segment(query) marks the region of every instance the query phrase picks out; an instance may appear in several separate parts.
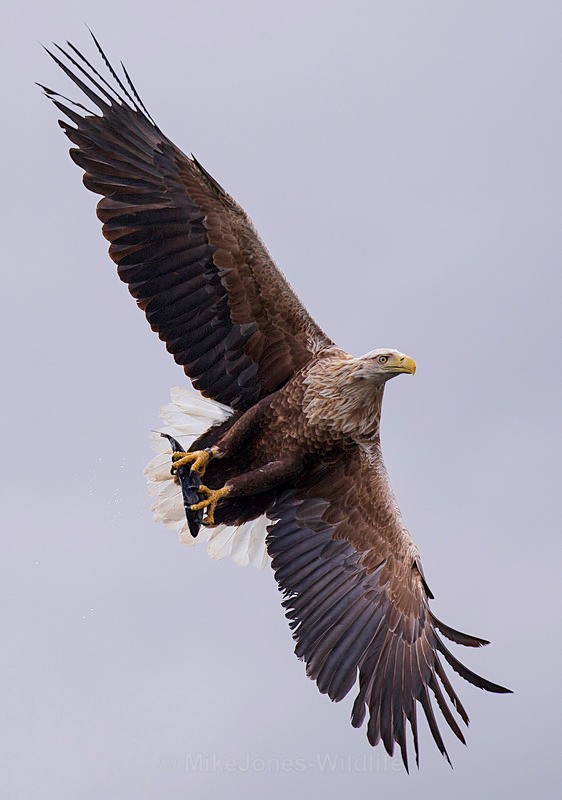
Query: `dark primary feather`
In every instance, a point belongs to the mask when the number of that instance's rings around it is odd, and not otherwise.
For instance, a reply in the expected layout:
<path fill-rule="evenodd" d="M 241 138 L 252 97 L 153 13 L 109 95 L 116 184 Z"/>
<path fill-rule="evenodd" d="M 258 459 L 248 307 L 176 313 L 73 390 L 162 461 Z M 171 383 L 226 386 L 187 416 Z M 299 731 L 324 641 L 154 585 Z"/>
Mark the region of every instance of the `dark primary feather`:
<path fill-rule="evenodd" d="M 295 653 L 306 662 L 308 676 L 315 680 L 320 691 L 336 702 L 344 698 L 360 678 L 352 713 L 352 724 L 359 728 L 367 718 L 367 737 L 373 746 L 381 740 L 390 756 L 398 744 L 404 765 L 408 769 L 406 729 L 411 728 L 416 760 L 419 764 L 416 706 L 419 702 L 438 750 L 449 760 L 431 700 L 432 693 L 447 724 L 461 742 L 466 741 L 451 709 L 468 725 L 468 717 L 443 668 L 440 655 L 466 680 L 492 693 L 510 691 L 471 672 L 450 653 L 438 635 L 438 630 L 457 643 L 478 647 L 488 642 L 453 630 L 435 618 L 429 608 L 429 595 L 414 544 L 400 524 L 400 517 L 381 513 L 380 504 L 390 498 L 385 471 L 379 467 L 380 452 L 375 444 L 369 456 L 357 449 L 335 464 L 321 466 L 300 480 L 296 487 L 283 493 L 268 511 L 268 516 L 277 521 L 270 525 L 267 543 L 275 575 L 285 598 L 283 602 L 296 643 Z"/>
<path fill-rule="evenodd" d="M 94 37 L 94 42 L 108 72 L 107 79 L 72 44 L 48 53 L 98 110 L 96 114 L 44 87 L 44 91 L 71 123 L 64 120 L 59 123 L 75 147 L 71 151 L 72 159 L 85 170 L 84 183 L 89 189 L 104 196 L 96 208 L 120 276 L 175 359 L 204 395 L 243 411 L 284 384 L 317 351 L 332 344 L 308 314 L 272 260 L 245 213 L 197 161 L 181 152 L 155 125 L 125 69 L 122 81 Z"/>

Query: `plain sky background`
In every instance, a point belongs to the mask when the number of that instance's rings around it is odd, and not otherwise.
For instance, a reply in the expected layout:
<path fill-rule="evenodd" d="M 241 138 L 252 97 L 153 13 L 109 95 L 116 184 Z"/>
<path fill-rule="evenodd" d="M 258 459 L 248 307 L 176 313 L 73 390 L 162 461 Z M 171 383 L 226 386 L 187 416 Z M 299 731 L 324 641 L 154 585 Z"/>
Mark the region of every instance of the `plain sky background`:
<path fill-rule="evenodd" d="M 557 798 L 561 779 L 560 510 L 560 208 L 560 53 L 562 6 L 558 1 L 276 2 L 74 2 L 5 4 L 2 13 L 2 292 L 3 460 L 0 691 L 2 709 L 0 795 L 8 800 L 139 800 L 268 797 L 511 798 Z M 393 380 L 386 391 L 382 442 L 394 490 L 422 556 L 436 614 L 455 627 L 493 640 L 485 650 L 454 649 L 472 669 L 515 690 L 513 697 L 488 695 L 453 677 L 471 718 L 467 748 L 447 736 L 454 771 L 441 758 L 422 723 L 421 769 L 408 776 L 348 723 L 351 699 L 335 705 L 319 694 L 296 658 L 272 574 L 208 559 L 204 549 L 180 547 L 174 533 L 152 521 L 142 471 L 150 455 L 148 431 L 158 425 L 158 409 L 184 377 L 116 277 L 94 213 L 95 197 L 84 189 L 52 107 L 33 84 L 35 80 L 81 99 L 38 44 L 68 39 L 95 58 L 84 24 L 90 24 L 113 61 L 124 60 L 145 102 L 163 130 L 202 163 L 245 206 L 280 266 L 317 320 L 338 344 L 357 355 L 382 345 L 402 349 L 418 361 L 416 377 Z"/>

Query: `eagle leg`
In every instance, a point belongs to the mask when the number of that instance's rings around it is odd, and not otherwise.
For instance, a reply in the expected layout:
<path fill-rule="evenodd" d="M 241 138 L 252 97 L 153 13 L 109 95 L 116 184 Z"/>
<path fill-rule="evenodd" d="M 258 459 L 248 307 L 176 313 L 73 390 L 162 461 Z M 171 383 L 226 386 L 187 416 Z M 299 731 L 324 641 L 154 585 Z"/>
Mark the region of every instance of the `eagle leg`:
<path fill-rule="evenodd" d="M 190 452 L 177 451 L 172 454 L 172 464 L 171 473 L 175 475 L 180 468 L 191 463 L 191 470 L 201 477 L 204 475 L 209 461 L 215 454 L 215 447 L 203 450 L 198 450 Z"/>
<path fill-rule="evenodd" d="M 214 525 L 214 514 L 215 508 L 220 499 L 228 494 L 230 490 L 229 487 L 225 486 L 220 489 L 211 489 L 201 484 L 197 489 L 198 493 L 205 495 L 205 498 L 199 502 L 191 506 L 191 511 L 198 511 L 204 509 L 207 511 L 205 522 L 206 525 Z"/>
<path fill-rule="evenodd" d="M 217 504 L 228 495 L 227 503 L 233 498 L 245 497 L 255 495 L 259 495 L 273 488 L 281 486 L 301 475 L 303 468 L 303 463 L 299 453 L 287 454 L 281 459 L 267 463 L 262 466 L 234 476 L 228 479 L 221 489 L 212 489 L 202 484 L 197 487 L 196 491 L 205 496 L 203 500 L 191 506 L 190 510 L 195 512 L 207 508 L 207 515 L 203 523 L 207 526 L 215 526 L 214 512 Z M 217 475 L 213 475 L 213 481 L 221 481 Z M 222 458 L 222 450 L 220 450 L 216 457 Z M 222 502 L 219 511 L 223 511 Z"/>

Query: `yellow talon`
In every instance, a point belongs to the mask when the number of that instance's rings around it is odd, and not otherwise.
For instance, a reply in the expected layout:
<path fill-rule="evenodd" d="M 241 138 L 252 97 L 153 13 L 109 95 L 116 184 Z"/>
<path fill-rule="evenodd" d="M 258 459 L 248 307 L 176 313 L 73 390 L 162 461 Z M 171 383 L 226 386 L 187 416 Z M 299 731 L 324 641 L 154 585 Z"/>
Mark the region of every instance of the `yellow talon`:
<path fill-rule="evenodd" d="M 171 471 L 174 475 L 179 468 L 191 463 L 191 470 L 200 476 L 204 476 L 209 460 L 214 453 L 212 449 L 210 452 L 203 450 L 197 450 L 199 451 L 187 452 L 180 451 L 172 453 L 172 466 Z"/>
<path fill-rule="evenodd" d="M 201 484 L 197 489 L 198 493 L 206 495 L 205 499 L 191 506 L 191 511 L 198 511 L 203 509 L 207 509 L 205 524 L 210 525 L 214 525 L 214 513 L 216 506 L 220 499 L 228 494 L 229 490 L 226 486 L 217 490 L 211 489 Z"/>

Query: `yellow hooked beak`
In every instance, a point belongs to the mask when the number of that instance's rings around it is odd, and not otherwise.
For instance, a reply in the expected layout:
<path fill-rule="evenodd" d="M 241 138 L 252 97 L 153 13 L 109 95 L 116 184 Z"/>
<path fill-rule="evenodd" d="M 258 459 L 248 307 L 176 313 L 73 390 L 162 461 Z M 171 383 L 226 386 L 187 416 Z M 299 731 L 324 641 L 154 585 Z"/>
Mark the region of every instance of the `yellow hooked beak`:
<path fill-rule="evenodd" d="M 416 364 L 412 358 L 404 354 L 400 354 L 386 365 L 392 372 L 397 373 L 415 374 L 416 370 Z"/>

